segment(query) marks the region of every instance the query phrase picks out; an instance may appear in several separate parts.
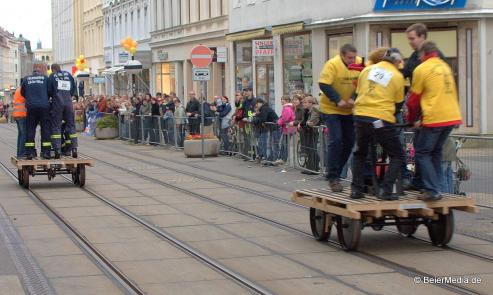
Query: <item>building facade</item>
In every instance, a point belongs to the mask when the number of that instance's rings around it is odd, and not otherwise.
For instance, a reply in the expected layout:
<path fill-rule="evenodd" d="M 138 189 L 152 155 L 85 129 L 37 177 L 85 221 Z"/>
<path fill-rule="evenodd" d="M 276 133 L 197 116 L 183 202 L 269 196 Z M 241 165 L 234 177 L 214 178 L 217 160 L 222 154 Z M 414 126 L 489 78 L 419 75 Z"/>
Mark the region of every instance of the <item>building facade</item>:
<path fill-rule="evenodd" d="M 103 94 L 105 90 L 104 84 L 100 83 L 101 81 L 102 73 L 106 67 L 104 63 L 103 26 L 102 0 L 84 0 L 82 4 L 82 23 L 81 32 L 80 54 L 84 54 L 89 72 L 91 73 L 91 78 L 85 87 L 87 91 L 92 94 Z"/>
<path fill-rule="evenodd" d="M 207 98 L 211 99 L 214 95 L 226 94 L 230 82 L 226 77 L 230 76 L 229 57 L 218 62 L 213 62 L 209 67 L 211 80 L 207 82 L 206 89 L 201 89 L 200 83 L 192 81 L 192 65 L 190 61 L 191 51 L 194 46 L 201 44 L 227 53 L 227 44 L 225 37 L 229 26 L 228 22 L 229 0 L 151 0 L 151 39 L 150 46 L 152 50 L 152 57 L 151 88 L 153 92 L 161 92 L 165 93 L 176 92 L 178 97 L 186 99 L 189 91 L 193 90 L 199 95 L 203 90 Z"/>
<path fill-rule="evenodd" d="M 21 77 L 24 77 L 31 74 L 33 69 L 34 54 L 33 54 L 30 41 L 25 38 L 24 38 L 21 33 L 18 38 L 18 41 L 20 41 L 19 48 L 21 66 L 20 64 L 21 72 Z"/>
<path fill-rule="evenodd" d="M 104 27 L 103 31 L 104 49 L 104 60 L 107 70 L 103 72 L 106 77 L 106 92 L 113 94 L 128 95 L 139 92 L 144 93 L 149 91 L 151 64 L 151 51 L 149 45 L 150 38 L 151 14 L 150 0 L 122 0 L 118 1 L 106 0 L 103 3 L 103 11 Z M 129 37 L 138 42 L 137 52 L 134 57 L 142 63 L 143 67 L 142 73 L 136 75 L 132 75 L 125 73 L 123 66 L 131 57 L 120 44 L 120 40 Z"/>
<path fill-rule="evenodd" d="M 333 2 L 321 0 L 312 0 L 308 6 L 302 1 L 260 0 L 238 0 L 233 2 L 230 8 L 230 32 L 227 37 L 231 42 L 230 49 L 234 62 L 231 66 L 231 93 L 248 85 L 252 85 L 257 96 L 265 98 L 279 111 L 280 107 L 280 97 L 299 89 L 319 97 L 318 78 L 325 61 L 338 53 L 340 46 L 346 43 L 352 43 L 357 47 L 360 55 L 367 56 L 368 52 L 380 46 L 390 46 L 399 48 L 406 57 L 412 53 L 406 39 L 405 30 L 411 23 L 420 22 L 427 24 L 430 30 L 429 39 L 436 42 L 445 55 L 455 74 L 458 86 L 460 103 L 464 122 L 459 132 L 489 134 L 493 133 L 493 117 L 487 115 L 487 108 L 493 104 L 493 97 L 486 95 L 493 90 L 493 84 L 487 82 L 493 79 L 491 51 L 493 47 L 493 1 L 466 0 L 456 1 L 440 1 L 441 5 L 436 5 L 435 1 L 366 1 L 362 0 Z"/>
<path fill-rule="evenodd" d="M 74 31 L 74 11 L 73 7 L 75 2 L 79 0 L 52 0 L 51 4 L 52 8 L 52 46 L 53 62 L 60 64 L 62 69 L 71 72 L 72 66 L 75 65 L 75 58 L 76 54 L 75 50 Z"/>
<path fill-rule="evenodd" d="M 19 41 L 17 37 L 0 27 L 0 87 L 4 92 L 8 92 L 14 89 L 20 85 L 21 73 L 21 56 L 19 50 L 19 48 L 22 42 Z"/>
<path fill-rule="evenodd" d="M 51 65 L 53 61 L 53 57 L 52 50 L 51 48 L 42 48 L 42 44 L 40 40 L 39 42 L 38 40 L 36 48 L 33 52 L 35 62 L 43 62 L 47 64 L 47 65 Z"/>

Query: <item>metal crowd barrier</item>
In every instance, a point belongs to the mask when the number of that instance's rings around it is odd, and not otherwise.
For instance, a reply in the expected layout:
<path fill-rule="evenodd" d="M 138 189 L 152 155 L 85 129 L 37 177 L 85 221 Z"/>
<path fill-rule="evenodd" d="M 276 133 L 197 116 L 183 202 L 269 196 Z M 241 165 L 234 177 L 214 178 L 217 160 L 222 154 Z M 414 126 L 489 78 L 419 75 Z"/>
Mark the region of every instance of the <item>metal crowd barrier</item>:
<path fill-rule="evenodd" d="M 250 122 L 233 123 L 228 119 L 223 119 L 216 117 L 206 118 L 205 134 L 213 134 L 218 137 L 221 143 L 220 150 L 221 154 L 266 164 L 284 165 L 284 169 L 295 169 L 315 175 L 325 175 L 326 171 L 327 148 L 329 135 L 325 126 L 303 127 L 294 132 L 282 133 L 282 128 L 274 123 L 267 123 L 262 126 L 256 126 Z M 493 166 L 491 160 L 493 156 L 493 138 L 476 136 L 452 135 L 457 147 L 458 160 L 452 166 L 455 193 L 463 193 L 474 197 L 479 204 L 487 206 L 493 206 L 493 183 L 490 178 L 493 173 Z M 120 138 L 142 144 L 149 144 L 172 147 L 176 149 L 183 149 L 183 142 L 189 134 L 200 134 L 200 118 L 180 118 L 172 116 L 136 116 L 129 114 L 121 114 L 119 118 L 119 132 Z M 403 132 L 401 139 L 407 152 L 407 169 L 414 167 L 413 144 L 413 132 Z M 350 180 L 350 171 L 345 173 L 349 175 L 346 179 Z"/>
<path fill-rule="evenodd" d="M 184 141 L 188 135 L 201 134 L 200 122 L 200 118 L 176 117 L 172 115 L 157 116 L 145 115 L 119 114 L 119 139 L 132 141 L 137 144 L 147 144 L 172 147 L 178 149 L 182 149 Z M 216 118 L 205 118 L 204 134 L 213 134 L 213 126 Z"/>
<path fill-rule="evenodd" d="M 454 174 L 455 184 L 455 190 L 459 192 L 473 197 L 477 203 L 484 206 L 493 207 L 493 184 L 492 180 L 493 170 L 493 137 L 471 136 L 455 134 L 451 136 L 455 141 L 457 149 L 457 161 L 452 165 Z"/>

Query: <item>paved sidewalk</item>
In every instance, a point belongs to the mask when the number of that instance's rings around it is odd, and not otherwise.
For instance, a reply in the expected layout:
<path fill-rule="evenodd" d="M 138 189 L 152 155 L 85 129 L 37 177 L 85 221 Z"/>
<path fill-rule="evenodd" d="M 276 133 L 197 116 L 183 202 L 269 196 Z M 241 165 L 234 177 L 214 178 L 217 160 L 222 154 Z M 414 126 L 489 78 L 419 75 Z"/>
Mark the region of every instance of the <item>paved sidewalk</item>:
<path fill-rule="evenodd" d="M 0 291 L 0 295 L 10 295 L 25 294 L 25 293 L 21 284 L 21 280 L 18 274 L 17 270 L 13 261 L 5 240 L 6 237 L 3 235 L 3 231 L 0 231 Z M 0 218 L 0 227 L 4 229 L 10 221 L 4 218 Z M 0 210 L 4 210 L 1 207 Z"/>

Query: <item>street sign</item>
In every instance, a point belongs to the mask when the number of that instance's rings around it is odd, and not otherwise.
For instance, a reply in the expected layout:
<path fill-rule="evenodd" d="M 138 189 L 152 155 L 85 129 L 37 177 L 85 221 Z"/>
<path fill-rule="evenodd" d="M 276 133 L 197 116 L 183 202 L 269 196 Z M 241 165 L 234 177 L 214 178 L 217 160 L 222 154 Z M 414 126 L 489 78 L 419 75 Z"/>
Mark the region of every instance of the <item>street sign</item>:
<path fill-rule="evenodd" d="M 192 80 L 195 81 L 209 81 L 210 79 L 210 70 L 207 68 L 193 68 L 192 71 Z"/>
<path fill-rule="evenodd" d="M 129 59 L 129 54 L 126 52 L 120 52 L 119 55 L 119 63 L 121 64 L 126 63 Z"/>
<path fill-rule="evenodd" d="M 191 61 L 194 66 L 198 68 L 205 68 L 211 64 L 213 57 L 213 52 L 206 46 L 202 45 L 198 45 L 193 48 L 191 52 Z"/>

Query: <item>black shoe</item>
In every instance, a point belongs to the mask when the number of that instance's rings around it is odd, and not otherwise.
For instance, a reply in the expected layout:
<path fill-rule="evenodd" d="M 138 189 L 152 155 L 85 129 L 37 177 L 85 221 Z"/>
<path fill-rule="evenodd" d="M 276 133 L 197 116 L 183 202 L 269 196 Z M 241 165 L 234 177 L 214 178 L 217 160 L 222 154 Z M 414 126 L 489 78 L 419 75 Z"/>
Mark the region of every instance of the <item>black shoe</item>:
<path fill-rule="evenodd" d="M 379 199 L 387 201 L 392 201 L 400 199 L 398 198 L 400 197 L 396 194 L 392 193 L 381 192 L 377 197 Z"/>
<path fill-rule="evenodd" d="M 78 156 L 77 149 L 72 149 L 72 156 L 73 158 L 77 158 Z"/>
<path fill-rule="evenodd" d="M 61 154 L 59 152 L 55 152 L 54 157 L 54 159 L 60 159 L 61 158 Z"/>
<path fill-rule="evenodd" d="M 303 170 L 302 169 L 301 174 L 310 175 L 317 175 L 319 174 L 314 172 Z"/>
<path fill-rule="evenodd" d="M 42 153 L 41 158 L 44 159 L 51 159 L 51 154 L 48 152 L 44 153 Z"/>
<path fill-rule="evenodd" d="M 71 152 L 67 150 L 66 151 L 62 151 L 62 155 L 66 157 L 70 157 L 71 156 Z"/>
<path fill-rule="evenodd" d="M 438 194 L 434 196 L 430 193 L 426 191 L 425 191 L 416 197 L 420 200 L 425 201 L 436 201 L 441 199 L 443 197 L 439 194 Z"/>
<path fill-rule="evenodd" d="M 28 160 L 32 160 L 33 159 L 33 155 L 31 154 L 27 155 L 26 156 L 27 161 Z"/>
<path fill-rule="evenodd" d="M 352 191 L 350 197 L 352 199 L 361 199 L 365 197 L 363 193 L 358 191 Z"/>

